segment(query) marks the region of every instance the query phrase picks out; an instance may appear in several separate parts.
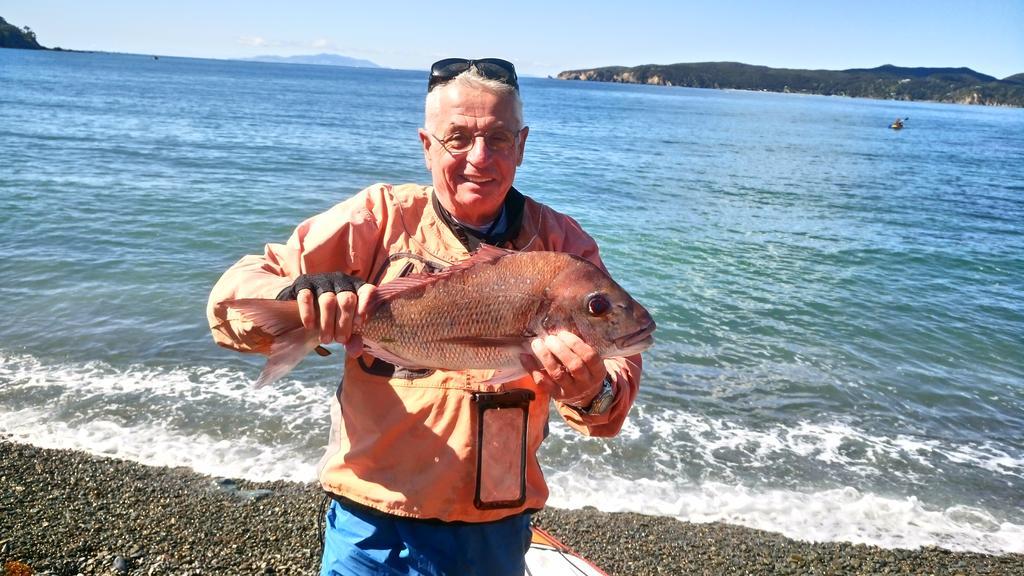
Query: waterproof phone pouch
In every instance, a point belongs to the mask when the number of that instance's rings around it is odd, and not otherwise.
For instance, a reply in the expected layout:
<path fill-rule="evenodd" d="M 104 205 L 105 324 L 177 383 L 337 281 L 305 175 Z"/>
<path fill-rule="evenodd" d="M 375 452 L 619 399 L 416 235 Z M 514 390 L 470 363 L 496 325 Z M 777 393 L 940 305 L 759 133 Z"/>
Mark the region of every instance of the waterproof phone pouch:
<path fill-rule="evenodd" d="M 525 500 L 527 439 L 529 404 L 536 397 L 531 390 L 516 389 L 507 392 L 477 393 L 473 394 L 473 402 L 476 407 L 477 423 L 476 451 L 477 455 L 475 505 L 478 509 L 514 508 L 524 505 Z"/>

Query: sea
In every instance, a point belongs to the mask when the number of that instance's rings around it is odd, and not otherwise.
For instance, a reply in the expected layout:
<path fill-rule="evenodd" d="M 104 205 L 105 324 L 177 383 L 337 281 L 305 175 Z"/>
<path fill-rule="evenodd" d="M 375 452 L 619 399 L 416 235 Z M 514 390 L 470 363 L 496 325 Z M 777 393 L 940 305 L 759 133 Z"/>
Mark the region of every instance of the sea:
<path fill-rule="evenodd" d="M 598 240 L 609 272 L 657 318 L 656 345 L 646 353 L 641 391 L 621 434 L 613 439 L 582 438 L 555 417 L 540 457 L 554 506 L 637 512 L 696 522 L 724 522 L 773 531 L 802 540 L 864 543 L 893 548 L 939 547 L 997 554 L 1024 551 L 1024 109 L 587 82 L 525 77 L 521 81 L 529 139 L 516 187 L 575 219 Z M 310 482 L 328 439 L 330 397 L 341 377 L 340 355 L 311 358 L 273 387 L 252 387 L 264 360 L 219 348 L 211 340 L 204 312 L 208 294 L 220 274 L 245 254 L 261 253 L 266 242 L 284 242 L 298 223 L 374 183 L 430 182 L 416 133 L 422 122 L 426 72 L 95 53 L 2 50 L 0 54 L 0 438 L 236 478 Z M 902 131 L 888 128 L 894 118 L 906 118 Z"/>

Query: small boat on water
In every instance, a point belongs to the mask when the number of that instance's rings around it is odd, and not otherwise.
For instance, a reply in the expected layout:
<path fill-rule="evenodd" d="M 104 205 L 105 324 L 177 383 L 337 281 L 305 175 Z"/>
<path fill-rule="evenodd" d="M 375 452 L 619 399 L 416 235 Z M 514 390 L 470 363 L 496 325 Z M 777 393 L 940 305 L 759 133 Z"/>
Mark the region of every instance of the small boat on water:
<path fill-rule="evenodd" d="M 899 130 L 903 128 L 904 126 L 904 120 L 898 118 L 890 124 L 890 128 L 895 130 Z"/>

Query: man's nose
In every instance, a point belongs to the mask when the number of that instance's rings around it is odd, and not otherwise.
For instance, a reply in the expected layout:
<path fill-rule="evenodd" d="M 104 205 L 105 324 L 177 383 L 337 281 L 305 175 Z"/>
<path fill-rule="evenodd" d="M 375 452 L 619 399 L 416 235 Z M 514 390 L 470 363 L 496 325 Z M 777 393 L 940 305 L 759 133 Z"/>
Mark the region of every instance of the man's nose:
<path fill-rule="evenodd" d="M 485 164 L 491 160 L 492 153 L 486 142 L 486 139 L 484 135 L 479 135 L 474 138 L 474 144 L 467 154 L 467 160 L 474 165 L 478 165 Z"/>

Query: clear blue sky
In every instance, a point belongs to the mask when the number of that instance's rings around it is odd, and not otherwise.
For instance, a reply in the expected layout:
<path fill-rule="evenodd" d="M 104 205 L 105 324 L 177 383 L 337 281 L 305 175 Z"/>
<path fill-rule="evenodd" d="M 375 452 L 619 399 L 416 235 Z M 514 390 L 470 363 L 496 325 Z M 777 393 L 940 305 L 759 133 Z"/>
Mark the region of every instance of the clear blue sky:
<path fill-rule="evenodd" d="M 585 1 L 511 0 L 496 3 L 386 0 L 295 0 L 288 2 L 225 0 L 0 0 L 0 15 L 15 25 L 32 27 L 44 45 L 76 49 L 219 58 L 234 58 L 270 54 L 286 55 L 328 52 L 368 59 L 388 68 L 425 69 L 436 59 L 456 55 L 468 57 L 500 56 L 513 61 L 524 75 L 545 75 L 568 69 L 615 65 L 712 61 L 733 61 L 777 67 L 837 69 L 883 65 L 968 67 L 1000 78 L 1024 71 L 1024 0 L 959 1 L 941 0 L 830 0 L 779 2 L 748 0 L 689 2 L 682 0 Z"/>

